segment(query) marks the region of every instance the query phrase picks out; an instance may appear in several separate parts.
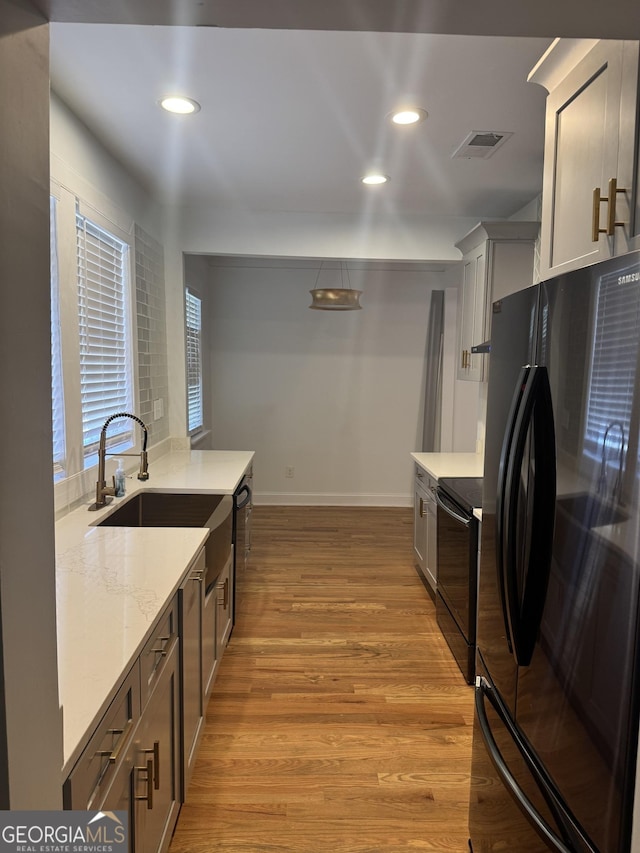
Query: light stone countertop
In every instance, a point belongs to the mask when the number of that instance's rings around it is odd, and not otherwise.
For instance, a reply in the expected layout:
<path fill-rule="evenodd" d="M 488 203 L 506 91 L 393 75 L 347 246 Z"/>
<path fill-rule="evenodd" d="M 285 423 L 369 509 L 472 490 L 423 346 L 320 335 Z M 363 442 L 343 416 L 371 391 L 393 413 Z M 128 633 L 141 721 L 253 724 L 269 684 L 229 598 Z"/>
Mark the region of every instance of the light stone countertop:
<path fill-rule="evenodd" d="M 482 454 L 473 453 L 439 452 L 424 453 L 423 452 L 410 453 L 414 461 L 436 480 L 447 477 L 482 477 L 484 470 L 484 458 Z"/>
<path fill-rule="evenodd" d="M 88 502 L 56 523 L 56 577 L 59 697 L 62 708 L 64 756 L 63 779 L 67 775 L 116 692 L 122 679 L 136 659 L 148 635 L 177 590 L 207 538 L 209 530 L 196 528 L 149 528 L 95 527 L 97 523 L 139 490 L 232 494 L 254 457 L 252 452 L 210 451 L 188 451 L 167 454 L 149 465 L 150 479 L 144 483 L 127 478 L 127 496 L 112 502 L 106 509 L 88 513 Z"/>

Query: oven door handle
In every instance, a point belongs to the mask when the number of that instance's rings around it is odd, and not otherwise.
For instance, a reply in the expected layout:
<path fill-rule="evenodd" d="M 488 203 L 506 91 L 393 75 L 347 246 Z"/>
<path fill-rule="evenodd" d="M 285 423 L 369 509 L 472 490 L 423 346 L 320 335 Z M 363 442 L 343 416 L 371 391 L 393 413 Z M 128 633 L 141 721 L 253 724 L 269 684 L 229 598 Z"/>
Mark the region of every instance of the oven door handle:
<path fill-rule="evenodd" d="M 467 527 L 471 524 L 471 519 L 467 517 L 459 515 L 455 510 L 454 506 L 447 499 L 443 494 L 439 488 L 434 493 L 438 507 L 440 508 L 457 521 Z"/>

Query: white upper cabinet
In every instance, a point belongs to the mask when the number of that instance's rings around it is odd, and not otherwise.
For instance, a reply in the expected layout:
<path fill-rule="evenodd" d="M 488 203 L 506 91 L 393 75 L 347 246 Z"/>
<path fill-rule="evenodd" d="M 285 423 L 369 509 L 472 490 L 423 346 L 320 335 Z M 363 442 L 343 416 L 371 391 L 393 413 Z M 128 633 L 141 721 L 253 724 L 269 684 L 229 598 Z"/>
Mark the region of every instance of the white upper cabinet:
<path fill-rule="evenodd" d="M 472 352 L 473 348 L 487 341 L 490 337 L 491 319 L 491 306 L 494 301 L 533 284 L 534 247 L 539 231 L 539 223 L 519 221 L 481 222 L 455 245 L 463 254 L 461 310 L 457 373 L 457 379 L 481 381 L 485 378 L 485 355 Z"/>
<path fill-rule="evenodd" d="M 629 41 L 556 40 L 527 78 L 548 90 L 546 116 L 540 270 L 542 280 L 634 249 L 633 224 L 634 149 L 637 135 L 638 43 Z"/>

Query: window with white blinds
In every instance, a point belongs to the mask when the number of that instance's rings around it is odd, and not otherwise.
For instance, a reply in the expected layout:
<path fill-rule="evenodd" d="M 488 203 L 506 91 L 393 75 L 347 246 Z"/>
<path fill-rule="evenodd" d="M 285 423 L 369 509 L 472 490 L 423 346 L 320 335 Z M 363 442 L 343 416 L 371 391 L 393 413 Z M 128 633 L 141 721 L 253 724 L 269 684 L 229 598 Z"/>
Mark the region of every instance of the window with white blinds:
<path fill-rule="evenodd" d="M 187 373 L 187 400 L 188 430 L 190 434 L 195 433 L 203 428 L 203 394 L 202 371 L 202 301 L 198 295 L 187 289 L 186 294 L 186 351 Z"/>
<path fill-rule="evenodd" d="M 79 325 L 82 437 L 86 467 L 94 464 L 101 428 L 108 417 L 119 411 L 131 411 L 132 391 L 132 369 L 128 309 L 128 245 L 78 212 L 76 216 Z M 109 448 L 123 450 L 133 445 L 133 433 L 130 419 L 122 419 L 114 422 L 109 432 Z"/>
<path fill-rule="evenodd" d="M 618 269 L 615 274 L 602 277 L 599 286 L 587 414 L 587 422 L 585 450 L 596 459 L 601 460 L 604 450 L 609 458 L 620 448 L 621 434 L 616 422 L 623 425 L 626 441 L 629 435 L 635 384 L 639 368 L 639 343 L 637 330 L 640 326 L 640 283 L 635 275 L 624 276 Z M 605 435 L 610 427 L 607 437 L 607 449 L 604 448 Z"/>
<path fill-rule="evenodd" d="M 52 422 L 53 444 L 53 470 L 54 480 L 60 479 L 65 473 L 65 433 L 64 404 L 62 372 L 61 335 L 60 329 L 59 288 L 56 213 L 56 197 L 50 196 L 50 277 L 51 299 L 51 348 L 52 384 Z"/>

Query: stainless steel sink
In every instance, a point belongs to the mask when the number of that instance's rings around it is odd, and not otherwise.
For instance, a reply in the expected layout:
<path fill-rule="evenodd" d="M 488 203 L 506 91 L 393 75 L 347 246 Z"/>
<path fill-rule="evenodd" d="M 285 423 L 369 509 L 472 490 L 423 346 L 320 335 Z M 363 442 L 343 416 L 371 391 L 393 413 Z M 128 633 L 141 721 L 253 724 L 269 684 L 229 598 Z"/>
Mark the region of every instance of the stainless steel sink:
<path fill-rule="evenodd" d="M 97 526 L 156 527 L 216 527 L 212 517 L 224 499 L 230 497 L 223 495 L 165 493 L 144 491 L 138 493 L 119 506 L 100 522 Z"/>
<path fill-rule="evenodd" d="M 570 516 L 573 521 L 585 529 L 589 529 L 622 522 L 628 519 L 629 515 L 615 503 L 602 501 L 594 495 L 586 493 L 557 499 L 557 507 Z"/>

